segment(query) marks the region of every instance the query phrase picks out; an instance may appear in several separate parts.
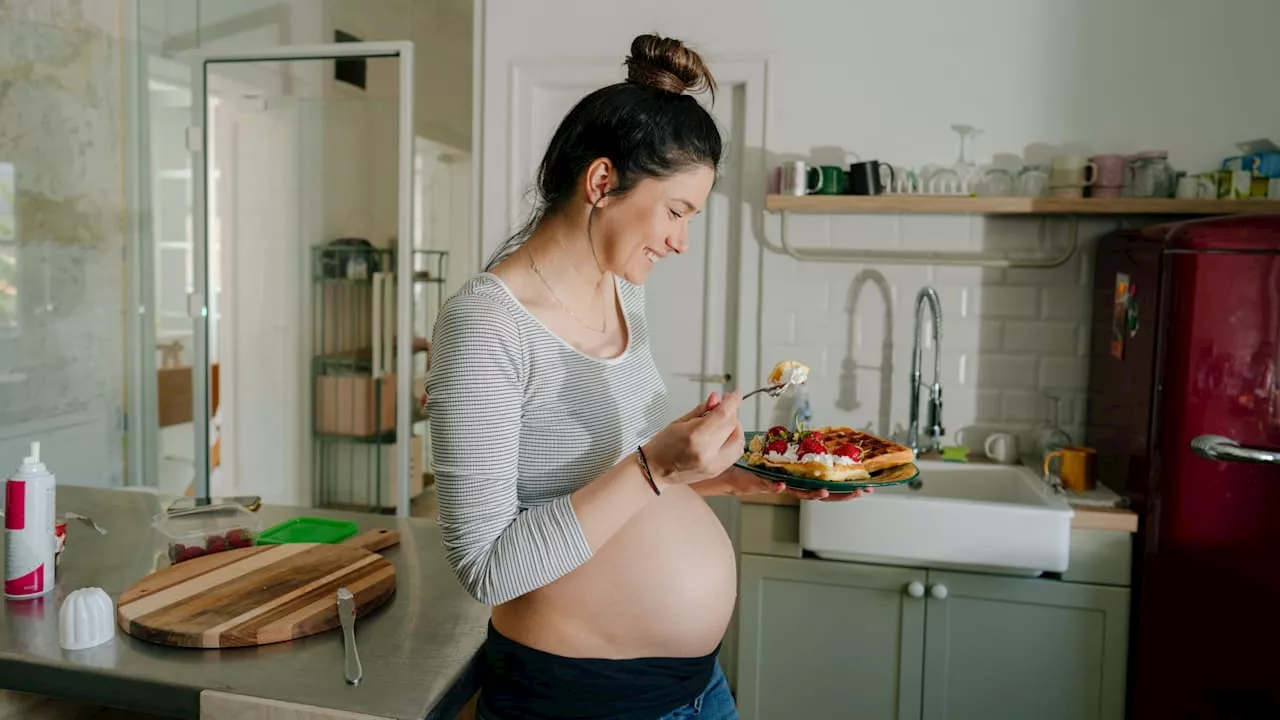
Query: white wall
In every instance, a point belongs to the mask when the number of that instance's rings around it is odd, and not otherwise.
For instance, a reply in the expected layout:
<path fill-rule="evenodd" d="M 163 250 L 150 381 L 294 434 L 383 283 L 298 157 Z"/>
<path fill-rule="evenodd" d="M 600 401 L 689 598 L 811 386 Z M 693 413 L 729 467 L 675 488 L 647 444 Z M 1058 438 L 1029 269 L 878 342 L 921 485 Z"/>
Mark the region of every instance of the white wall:
<path fill-rule="evenodd" d="M 747 150 L 763 174 L 788 157 L 839 163 L 848 152 L 905 165 L 954 162 L 959 144 L 951 123 L 970 123 L 985 130 L 975 145 L 979 161 L 1042 161 L 1060 146 L 1090 152 L 1130 152 L 1163 147 L 1179 169 L 1210 169 L 1242 139 L 1280 136 L 1280 96 L 1256 90 L 1275 84 L 1270 30 L 1280 21 L 1280 4 L 1267 0 L 1203 3 L 1190 0 L 1007 0 L 872 2 L 706 0 L 695 3 L 660 0 L 651 3 L 489 0 L 484 3 L 481 236 L 486 256 L 511 229 L 507 219 L 511 66 L 514 61 L 625 58 L 632 36 L 650 30 L 684 39 L 713 60 L 767 58 L 767 147 Z M 814 420 L 888 431 L 906 424 L 913 298 L 921 285 L 935 285 L 944 303 L 943 381 L 948 442 L 964 427 L 963 442 L 976 447 L 992 427 L 1029 431 L 1043 414 L 1042 388 L 1065 394 L 1060 420 L 1079 440 L 1083 416 L 1090 241 L 1081 254 L 1061 269 L 1026 270 L 798 262 L 773 253 L 765 253 L 760 318 L 746 315 L 744 333 L 763 335 L 762 367 L 788 357 L 811 363 Z M 1037 219 L 892 216 L 794 217 L 789 228 L 795 244 L 900 249 L 1053 251 L 1064 239 L 1062 221 L 1050 224 L 1047 244 L 1040 246 Z M 879 371 L 887 310 L 873 281 L 866 285 L 851 311 L 849 296 L 859 277 L 883 277 L 890 298 L 891 375 Z M 1088 241 L 1115 224 L 1082 221 L 1080 235 Z M 770 215 L 765 234 L 776 243 L 778 219 Z M 746 252 L 761 252 L 750 233 L 742 241 Z M 925 353 L 925 380 L 931 376 L 932 348 Z"/>

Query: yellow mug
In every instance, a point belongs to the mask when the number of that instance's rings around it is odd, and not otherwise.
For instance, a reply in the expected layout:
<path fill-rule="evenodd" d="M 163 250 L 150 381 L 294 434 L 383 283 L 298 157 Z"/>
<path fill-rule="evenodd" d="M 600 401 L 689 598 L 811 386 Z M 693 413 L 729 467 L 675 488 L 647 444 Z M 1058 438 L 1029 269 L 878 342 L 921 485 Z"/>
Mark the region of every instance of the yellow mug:
<path fill-rule="evenodd" d="M 1069 447 L 1050 452 L 1045 456 L 1043 471 L 1046 477 L 1050 475 L 1052 461 L 1056 458 L 1060 460 L 1058 474 L 1065 489 L 1077 492 L 1081 492 L 1093 489 L 1096 485 L 1096 450 L 1085 447 Z"/>

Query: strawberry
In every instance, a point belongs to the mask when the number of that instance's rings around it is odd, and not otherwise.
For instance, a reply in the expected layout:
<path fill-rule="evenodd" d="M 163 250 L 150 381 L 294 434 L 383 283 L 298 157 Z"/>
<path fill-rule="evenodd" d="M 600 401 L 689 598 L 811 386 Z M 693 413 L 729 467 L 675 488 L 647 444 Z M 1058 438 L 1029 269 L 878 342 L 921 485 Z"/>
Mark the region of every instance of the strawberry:
<path fill-rule="evenodd" d="M 801 440 L 813 440 L 821 444 L 822 444 L 825 438 L 821 432 L 817 431 L 809 431 L 802 434 Z"/>
<path fill-rule="evenodd" d="M 230 546 L 226 538 L 220 535 L 212 535 L 207 538 L 205 546 L 205 550 L 210 553 L 220 552 L 229 549 Z"/>
<path fill-rule="evenodd" d="M 248 531 L 242 528 L 236 528 L 228 532 L 225 537 L 230 546 L 234 548 L 239 548 L 248 547 L 252 544 L 253 540 Z"/>
<path fill-rule="evenodd" d="M 184 546 L 183 551 L 178 554 L 174 562 L 178 563 L 204 555 L 205 551 L 202 547 L 193 545 L 194 546 Z"/>
<path fill-rule="evenodd" d="M 862 460 L 862 452 L 859 447 L 850 444 L 842 446 L 834 451 L 835 455 L 849 458 L 856 462 Z"/>
<path fill-rule="evenodd" d="M 825 446 L 819 440 L 815 440 L 810 437 L 805 437 L 800 444 L 798 454 L 802 457 L 809 454 L 826 454 Z"/>
<path fill-rule="evenodd" d="M 771 440 L 781 439 L 785 440 L 790 438 L 790 431 L 783 426 L 774 426 L 768 430 L 765 436 L 767 440 L 773 441 Z"/>
<path fill-rule="evenodd" d="M 788 448 L 788 442 L 784 439 L 776 439 L 769 442 L 765 447 L 765 453 L 768 454 L 772 453 L 785 454 Z"/>

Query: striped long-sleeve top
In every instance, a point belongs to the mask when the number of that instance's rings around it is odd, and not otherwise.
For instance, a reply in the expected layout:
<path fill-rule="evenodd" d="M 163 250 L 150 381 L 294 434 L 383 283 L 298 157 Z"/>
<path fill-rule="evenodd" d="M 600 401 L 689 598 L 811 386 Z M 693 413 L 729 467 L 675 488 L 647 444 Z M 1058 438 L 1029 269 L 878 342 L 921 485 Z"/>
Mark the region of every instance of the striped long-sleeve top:
<path fill-rule="evenodd" d="M 584 354 L 550 331 L 518 302 L 504 283 L 492 274 L 482 273 L 468 280 L 442 307 L 433 331 L 431 366 L 427 382 L 430 435 L 444 549 L 459 581 L 478 600 L 493 605 L 504 603 L 554 581 L 589 560 L 591 552 L 568 495 L 606 472 L 665 425 L 668 396 L 650 351 L 642 287 L 616 280 L 628 331 L 628 344 L 622 355 L 606 360 Z"/>

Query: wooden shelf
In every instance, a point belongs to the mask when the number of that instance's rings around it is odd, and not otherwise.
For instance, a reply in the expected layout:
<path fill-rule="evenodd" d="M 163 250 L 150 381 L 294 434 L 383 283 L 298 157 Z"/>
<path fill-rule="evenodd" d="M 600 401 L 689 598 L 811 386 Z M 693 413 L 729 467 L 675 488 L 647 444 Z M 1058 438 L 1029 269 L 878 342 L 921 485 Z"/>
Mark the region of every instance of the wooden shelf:
<path fill-rule="evenodd" d="M 927 195 L 888 195 L 872 196 L 836 195 L 809 195 L 803 196 L 767 195 L 766 208 L 769 212 L 794 212 L 819 214 L 858 213 L 979 214 L 1006 215 L 1048 215 L 1057 214 L 1100 215 L 1225 215 L 1249 213 L 1280 213 L 1280 200 L 1249 199 L 1245 200 L 1210 200 L 1157 198 L 1122 198 L 982 197 Z"/>

